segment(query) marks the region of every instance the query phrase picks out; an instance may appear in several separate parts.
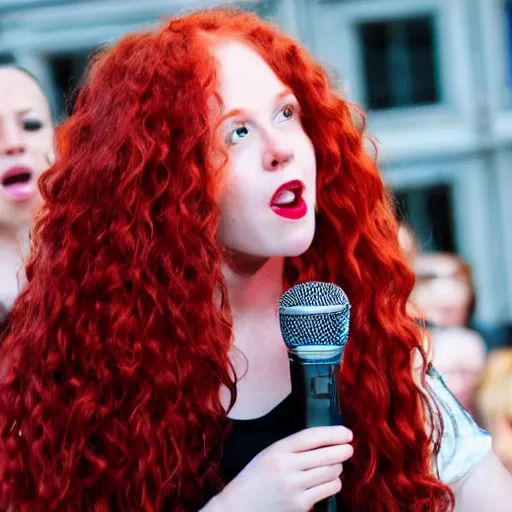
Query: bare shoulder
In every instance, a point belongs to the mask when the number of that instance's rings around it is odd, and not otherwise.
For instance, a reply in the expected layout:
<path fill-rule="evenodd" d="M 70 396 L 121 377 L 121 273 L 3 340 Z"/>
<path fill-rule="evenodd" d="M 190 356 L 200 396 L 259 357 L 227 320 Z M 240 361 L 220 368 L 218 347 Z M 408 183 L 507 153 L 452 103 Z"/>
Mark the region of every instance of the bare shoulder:
<path fill-rule="evenodd" d="M 473 470 L 463 479 L 452 486 L 452 489 L 456 497 L 456 503 L 455 512 L 480 512 L 484 511 L 503 512 L 510 512 L 512 509 L 512 476 L 506 469 L 493 451 L 490 451 Z"/>

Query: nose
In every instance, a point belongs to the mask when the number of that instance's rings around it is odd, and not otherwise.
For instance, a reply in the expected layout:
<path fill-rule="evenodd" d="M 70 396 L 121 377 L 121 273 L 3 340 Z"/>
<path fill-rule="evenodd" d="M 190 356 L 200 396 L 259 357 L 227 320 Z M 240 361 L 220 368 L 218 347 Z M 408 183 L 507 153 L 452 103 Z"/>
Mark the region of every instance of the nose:
<path fill-rule="evenodd" d="M 14 120 L 12 121 L 7 121 L 0 124 L 0 154 L 8 156 L 13 156 L 25 153 L 25 143 L 22 130 Z"/>
<path fill-rule="evenodd" d="M 294 156 L 293 146 L 287 141 L 285 135 L 281 133 L 271 134 L 267 135 L 266 146 L 263 157 L 263 167 L 269 171 L 275 171 L 284 167 L 293 160 Z"/>

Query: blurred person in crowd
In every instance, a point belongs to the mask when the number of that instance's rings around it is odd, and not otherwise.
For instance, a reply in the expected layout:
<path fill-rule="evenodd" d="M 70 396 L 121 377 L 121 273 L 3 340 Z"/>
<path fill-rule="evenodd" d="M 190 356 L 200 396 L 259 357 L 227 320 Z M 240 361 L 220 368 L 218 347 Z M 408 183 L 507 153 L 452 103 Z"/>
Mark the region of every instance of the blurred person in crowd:
<path fill-rule="evenodd" d="M 512 500 L 512 479 L 492 451 L 490 436 L 473 424 L 456 435 L 444 436 L 439 416 L 457 417 L 461 409 L 424 357 L 418 374 L 430 389 L 419 390 L 411 359 L 424 345 L 420 330 L 405 311 L 414 278 L 399 247 L 396 220 L 376 162 L 367 154 L 361 130 L 354 125 L 349 105 L 331 86 L 323 69 L 306 50 L 275 26 L 251 14 L 233 10 L 212 10 L 175 17 L 157 30 L 127 35 L 93 61 L 73 114 L 59 132 L 59 160 L 42 179 L 43 214 L 34 233 L 34 250 L 27 271 L 29 284 L 13 308 L 10 333 L 0 348 L 6 374 L 0 385 L 0 505 L 18 510 L 139 511 L 209 512 L 306 512 L 328 496 L 338 494 L 344 509 L 363 511 L 449 511 L 457 499 L 458 511 L 503 510 Z M 345 351 L 338 389 L 345 425 L 297 431 L 288 354 L 279 325 L 278 302 L 283 291 L 303 281 L 327 281 L 343 287 L 351 301 L 350 340 Z M 440 395 L 451 401 L 444 412 L 434 406 Z"/>
<path fill-rule="evenodd" d="M 410 299 L 418 309 L 422 311 L 427 321 L 439 327 L 457 326 L 461 327 L 469 326 L 475 309 L 476 301 L 476 294 L 473 286 L 470 266 L 461 258 L 455 254 L 449 253 L 418 253 L 414 259 L 413 265 L 416 276 L 416 282 Z"/>
<path fill-rule="evenodd" d="M 0 326 L 4 321 L 19 291 L 20 283 L 20 272 L 30 244 L 29 233 L 40 199 L 37 182 L 39 177 L 53 159 L 54 131 L 49 104 L 40 86 L 34 77 L 26 71 L 11 64 L 0 64 Z"/>
<path fill-rule="evenodd" d="M 431 332 L 433 355 L 433 365 L 442 376 L 447 386 L 466 410 L 475 416 L 475 398 L 478 385 L 486 365 L 486 346 L 483 338 L 479 333 L 471 329 L 463 327 L 448 327 L 444 328 L 433 328 Z"/>
<path fill-rule="evenodd" d="M 493 443 L 495 451 L 507 468 L 512 472 L 512 348 L 502 348 L 492 352 L 489 357 L 486 371 L 483 376 L 477 396 L 477 402 L 478 412 L 484 426 L 493 435 Z"/>

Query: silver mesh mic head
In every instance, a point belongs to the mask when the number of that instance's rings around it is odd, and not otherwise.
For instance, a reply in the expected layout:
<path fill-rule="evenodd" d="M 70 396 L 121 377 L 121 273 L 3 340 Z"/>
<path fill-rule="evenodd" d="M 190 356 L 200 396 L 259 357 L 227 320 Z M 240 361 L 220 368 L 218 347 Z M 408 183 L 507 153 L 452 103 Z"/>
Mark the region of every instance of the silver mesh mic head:
<path fill-rule="evenodd" d="M 350 312 L 350 304 L 344 291 L 336 284 L 311 281 L 302 283 L 291 288 L 282 295 L 279 301 L 279 317 L 281 330 L 285 343 L 289 350 L 290 355 L 294 354 L 300 358 L 315 359 L 329 359 L 334 357 L 339 359 L 348 339 Z"/>

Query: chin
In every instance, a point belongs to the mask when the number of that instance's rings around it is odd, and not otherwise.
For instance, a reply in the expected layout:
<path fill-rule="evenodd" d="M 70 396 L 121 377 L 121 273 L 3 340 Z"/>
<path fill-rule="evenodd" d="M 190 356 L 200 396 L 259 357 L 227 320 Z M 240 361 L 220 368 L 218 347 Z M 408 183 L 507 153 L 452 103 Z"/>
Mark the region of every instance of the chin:
<path fill-rule="evenodd" d="M 309 223 L 309 226 L 305 226 L 301 229 L 294 232 L 296 233 L 288 232 L 287 237 L 283 231 L 283 236 L 280 242 L 279 255 L 286 257 L 295 257 L 300 256 L 306 252 L 311 246 L 313 242 L 315 231 L 315 227 Z"/>
<path fill-rule="evenodd" d="M 304 238 L 291 241 L 288 241 L 285 246 L 282 247 L 280 252 L 282 256 L 287 257 L 295 257 L 300 256 L 306 252 L 310 247 L 313 240 L 313 236 L 308 237 L 304 237 Z"/>

